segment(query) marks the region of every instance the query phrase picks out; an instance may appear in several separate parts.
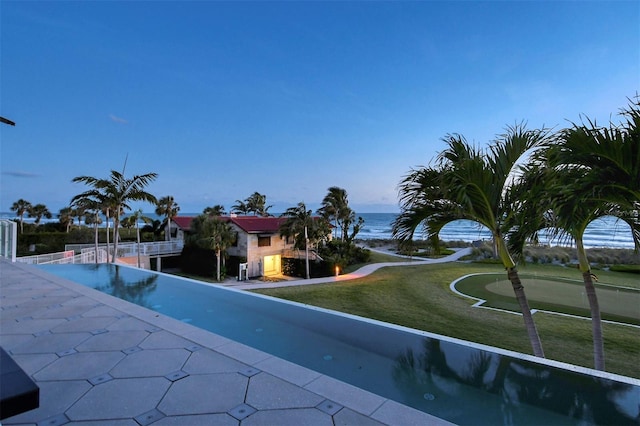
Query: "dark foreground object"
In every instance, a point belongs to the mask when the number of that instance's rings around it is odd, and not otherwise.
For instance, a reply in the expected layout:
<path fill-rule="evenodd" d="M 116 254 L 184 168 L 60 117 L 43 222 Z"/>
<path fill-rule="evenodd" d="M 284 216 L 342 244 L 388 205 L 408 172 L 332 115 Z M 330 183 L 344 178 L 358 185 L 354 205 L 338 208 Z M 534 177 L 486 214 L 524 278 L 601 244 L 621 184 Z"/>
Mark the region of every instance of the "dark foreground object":
<path fill-rule="evenodd" d="M 0 347 L 0 420 L 34 409 L 39 407 L 39 388 L 35 383 L 18 365 L 9 355 L 4 349 Z"/>

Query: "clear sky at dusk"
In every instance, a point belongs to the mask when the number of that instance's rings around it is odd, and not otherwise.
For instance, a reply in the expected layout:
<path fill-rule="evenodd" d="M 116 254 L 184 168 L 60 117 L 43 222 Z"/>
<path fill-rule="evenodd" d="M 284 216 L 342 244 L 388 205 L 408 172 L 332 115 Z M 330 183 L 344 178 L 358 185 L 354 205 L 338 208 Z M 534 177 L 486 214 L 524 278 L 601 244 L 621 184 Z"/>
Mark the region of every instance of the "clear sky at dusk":
<path fill-rule="evenodd" d="M 55 214 L 86 186 L 70 183 L 74 176 L 108 177 L 111 169 L 121 170 L 127 156 L 126 176 L 156 171 L 160 177 L 147 189 L 156 196 L 174 195 L 183 212 L 200 212 L 204 207 L 222 203 L 227 208 L 256 191 L 266 195 L 273 212 L 280 212 L 302 201 L 315 210 L 331 185 L 347 189 L 351 206 L 358 212 L 397 211 L 397 184 L 412 167 L 429 164 L 445 144 L 440 139 L 448 133 L 458 133 L 479 144 L 487 144 L 508 125 L 525 120 L 530 128 L 567 126 L 569 121 L 579 121 L 582 114 L 605 124 L 640 90 L 640 1 L 602 1 L 234 2 L 113 2 L 1 1 L 0 115 L 17 122 L 15 127 L 0 124 L 1 150 L 0 211 L 8 211 L 12 203 L 21 198 L 46 205 Z M 141 205 L 146 212 L 154 207 Z"/>

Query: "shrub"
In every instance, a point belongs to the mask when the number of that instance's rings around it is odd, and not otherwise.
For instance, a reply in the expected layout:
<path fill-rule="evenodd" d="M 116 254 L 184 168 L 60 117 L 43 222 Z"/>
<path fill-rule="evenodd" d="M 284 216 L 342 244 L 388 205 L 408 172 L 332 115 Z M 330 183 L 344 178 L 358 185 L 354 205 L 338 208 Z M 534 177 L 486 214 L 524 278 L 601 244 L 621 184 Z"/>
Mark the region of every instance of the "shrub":
<path fill-rule="evenodd" d="M 183 272 L 209 277 L 216 277 L 216 258 L 215 251 L 188 245 L 184 246 L 181 256 L 181 268 Z"/>
<path fill-rule="evenodd" d="M 634 264 L 633 265 L 629 264 L 630 265 L 613 265 L 609 268 L 611 271 L 622 272 L 626 272 L 631 273 L 640 274 L 640 265 Z"/>

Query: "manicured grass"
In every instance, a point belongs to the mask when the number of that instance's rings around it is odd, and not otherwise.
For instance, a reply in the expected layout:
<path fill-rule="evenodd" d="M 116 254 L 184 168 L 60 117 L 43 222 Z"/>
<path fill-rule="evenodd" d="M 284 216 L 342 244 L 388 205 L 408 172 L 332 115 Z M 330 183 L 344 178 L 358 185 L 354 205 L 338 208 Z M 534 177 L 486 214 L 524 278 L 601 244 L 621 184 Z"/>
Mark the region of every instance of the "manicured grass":
<path fill-rule="evenodd" d="M 260 293 L 295 301 L 462 339 L 530 354 L 531 349 L 520 315 L 470 307 L 475 301 L 452 293 L 448 285 L 455 279 L 468 274 L 486 272 L 505 273 L 500 265 L 489 265 L 457 262 L 444 264 L 391 267 L 381 269 L 369 276 L 355 280 L 328 284 L 259 290 Z M 589 367 L 593 367 L 591 329 L 591 321 L 540 313 L 534 315 L 547 358 Z M 633 327 L 609 324 L 603 324 L 605 344 L 606 370 L 614 373 L 640 378 L 640 330 Z M 521 269 L 522 273 L 564 277 L 580 279 L 579 273 L 574 269 L 552 266 L 532 265 Z M 626 274 L 603 271 L 615 278 Z"/>
<path fill-rule="evenodd" d="M 582 281 L 569 279 L 526 274 L 520 274 L 531 308 L 558 312 L 590 318 L 590 309 Z M 635 288 L 610 284 L 596 283 L 595 285 L 602 319 L 640 325 L 640 290 Z M 515 301 L 511 284 L 501 272 L 497 274 L 482 274 L 469 276 L 456 283 L 456 289 L 462 293 L 473 297 L 485 300 L 484 306 L 520 311 Z"/>

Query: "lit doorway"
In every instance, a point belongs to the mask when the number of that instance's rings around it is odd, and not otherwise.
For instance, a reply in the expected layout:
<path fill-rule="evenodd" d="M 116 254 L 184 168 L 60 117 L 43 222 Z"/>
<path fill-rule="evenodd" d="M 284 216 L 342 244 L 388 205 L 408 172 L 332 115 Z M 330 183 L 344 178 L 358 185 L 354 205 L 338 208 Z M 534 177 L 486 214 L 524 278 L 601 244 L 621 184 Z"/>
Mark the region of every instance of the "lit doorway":
<path fill-rule="evenodd" d="M 281 272 L 281 255 L 272 255 L 270 256 L 265 256 L 263 259 L 263 274 L 266 276 L 275 275 L 279 275 Z"/>

